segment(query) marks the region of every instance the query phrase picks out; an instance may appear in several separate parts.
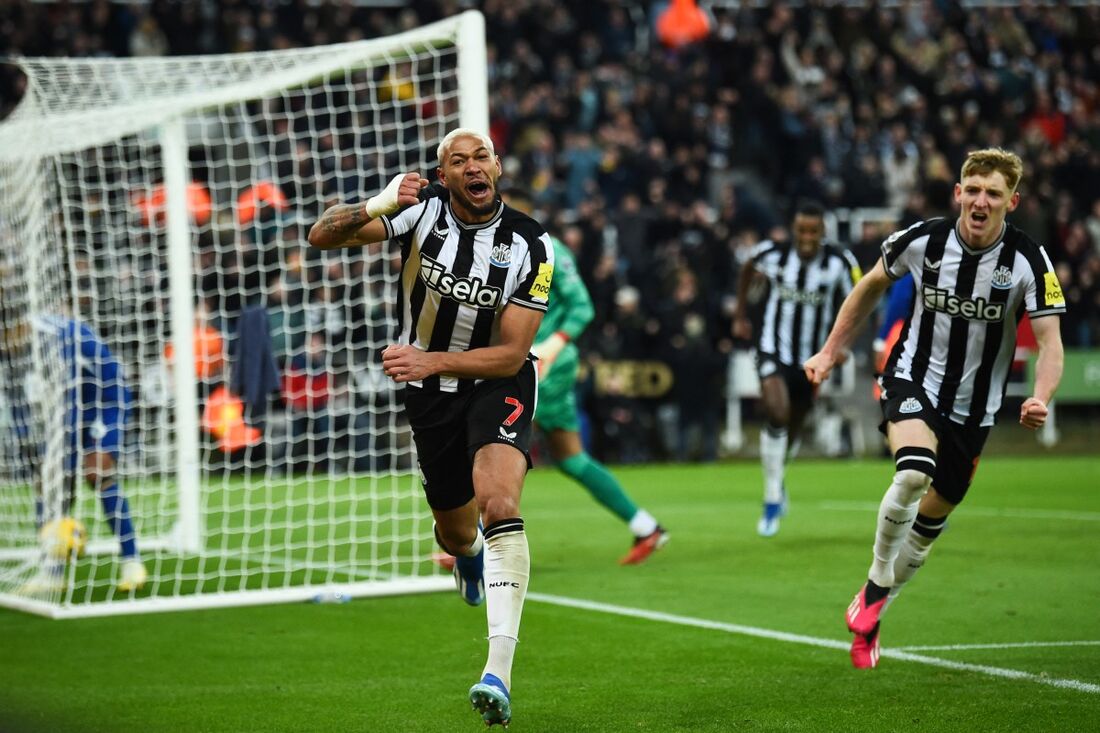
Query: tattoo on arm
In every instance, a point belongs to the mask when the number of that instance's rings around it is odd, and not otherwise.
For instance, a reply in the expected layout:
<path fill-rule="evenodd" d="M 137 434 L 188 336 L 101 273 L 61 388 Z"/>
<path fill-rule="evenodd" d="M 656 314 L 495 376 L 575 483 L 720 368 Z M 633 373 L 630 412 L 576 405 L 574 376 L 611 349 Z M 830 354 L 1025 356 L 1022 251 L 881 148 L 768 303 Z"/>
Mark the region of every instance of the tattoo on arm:
<path fill-rule="evenodd" d="M 319 223 L 324 231 L 328 234 L 339 237 L 346 238 L 364 225 L 370 220 L 361 204 L 346 204 L 333 206 L 324 212 Z"/>

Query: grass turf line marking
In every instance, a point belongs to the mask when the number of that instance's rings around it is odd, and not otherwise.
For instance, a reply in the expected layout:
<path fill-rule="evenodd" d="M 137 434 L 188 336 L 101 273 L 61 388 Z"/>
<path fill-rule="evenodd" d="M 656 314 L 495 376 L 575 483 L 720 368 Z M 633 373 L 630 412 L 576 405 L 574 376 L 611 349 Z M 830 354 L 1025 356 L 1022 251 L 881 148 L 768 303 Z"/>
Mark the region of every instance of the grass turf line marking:
<path fill-rule="evenodd" d="M 728 633 L 823 648 L 848 651 L 849 642 L 797 634 L 750 626 L 708 620 L 567 597 L 532 592 L 527 594 L 527 599 L 552 605 L 661 622 L 689 627 L 721 631 Z M 1060 688 L 1100 695 L 1100 685 L 1072 679 L 1052 678 L 1024 671 L 962 662 L 916 654 L 898 649 L 883 649 L 880 656 L 961 671 L 975 672 L 995 677 L 1035 682 Z"/>
<path fill-rule="evenodd" d="M 969 508 L 963 510 L 966 516 L 976 516 L 1002 518 L 1068 520 L 1079 521 L 1100 521 L 1100 512 L 1082 512 L 1063 510 L 1025 509 L 993 509 Z M 818 504 L 818 509 L 838 511 L 877 511 L 880 507 L 880 503 L 849 501 L 825 501 Z"/>
<path fill-rule="evenodd" d="M 1078 641 L 1019 642 L 991 643 L 940 645 L 928 645 L 893 647 L 897 651 L 911 652 L 916 651 L 957 651 L 991 649 L 992 650 L 1022 648 L 1067 647 L 1090 646 L 1100 646 L 1100 640 L 1082 640 Z"/>

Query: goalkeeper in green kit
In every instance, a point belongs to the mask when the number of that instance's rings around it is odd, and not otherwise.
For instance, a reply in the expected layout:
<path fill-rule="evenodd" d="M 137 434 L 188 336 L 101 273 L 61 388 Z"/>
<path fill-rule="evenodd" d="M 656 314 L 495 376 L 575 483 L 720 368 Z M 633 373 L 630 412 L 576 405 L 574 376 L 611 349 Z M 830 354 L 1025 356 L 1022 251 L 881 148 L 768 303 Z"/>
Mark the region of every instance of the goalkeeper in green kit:
<path fill-rule="evenodd" d="M 628 524 L 635 538 L 633 545 L 620 564 L 639 564 L 668 542 L 669 535 L 651 514 L 636 505 L 608 469 L 585 451 L 580 438 L 575 387 L 579 368 L 579 353 L 574 341 L 595 317 L 592 300 L 578 272 L 573 254 L 567 246 L 556 238 L 551 237 L 554 246 L 555 272 L 548 309 L 535 338 L 532 352 L 540 359 L 536 364 L 539 376 L 538 397 L 534 421 L 546 436 L 550 453 L 561 471 L 579 483 L 600 503 Z M 511 201 L 512 205 L 524 210 L 523 202 Z"/>

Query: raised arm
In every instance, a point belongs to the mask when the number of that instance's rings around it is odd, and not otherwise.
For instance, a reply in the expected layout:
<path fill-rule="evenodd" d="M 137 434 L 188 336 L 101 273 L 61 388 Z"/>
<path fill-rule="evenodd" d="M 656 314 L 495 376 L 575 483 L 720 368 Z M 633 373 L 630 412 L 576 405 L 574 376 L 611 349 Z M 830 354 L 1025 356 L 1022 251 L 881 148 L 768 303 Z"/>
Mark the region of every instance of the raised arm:
<path fill-rule="evenodd" d="M 863 324 L 867 320 L 891 282 L 881 258 L 872 270 L 859 280 L 843 303 L 825 344 L 819 352 L 806 361 L 804 368 L 808 380 L 815 384 L 819 384 L 825 380 L 834 366 L 843 360 L 843 356 L 853 342 Z"/>
<path fill-rule="evenodd" d="M 328 208 L 310 230 L 308 240 L 312 246 L 323 249 L 357 246 L 387 239 L 386 229 L 379 217 L 393 213 L 402 207 L 417 204 L 419 191 L 430 183 L 417 173 L 406 173 L 394 177 L 382 192 L 371 198 L 364 204 L 340 204 Z"/>
<path fill-rule="evenodd" d="M 1035 370 L 1034 394 L 1021 404 L 1020 422 L 1025 428 L 1036 429 L 1043 425 L 1048 415 L 1048 405 L 1053 396 L 1062 376 L 1064 356 L 1063 347 L 1060 335 L 1060 316 L 1045 316 L 1031 319 L 1031 324 L 1039 349 Z"/>
<path fill-rule="evenodd" d="M 384 372 L 396 382 L 418 381 L 435 374 L 461 378 L 493 379 L 513 376 L 519 371 L 530 350 L 545 312 L 512 303 L 504 308 L 500 316 L 500 344 L 458 352 L 426 352 L 409 345 L 392 345 L 383 352 Z"/>

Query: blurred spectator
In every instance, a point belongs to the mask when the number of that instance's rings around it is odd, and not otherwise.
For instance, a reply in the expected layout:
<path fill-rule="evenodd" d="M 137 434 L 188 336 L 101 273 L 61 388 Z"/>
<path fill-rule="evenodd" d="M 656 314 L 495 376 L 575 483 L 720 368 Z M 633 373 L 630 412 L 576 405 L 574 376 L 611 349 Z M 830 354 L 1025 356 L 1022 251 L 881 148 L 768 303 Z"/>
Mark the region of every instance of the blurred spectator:
<path fill-rule="evenodd" d="M 155 18 L 150 15 L 144 15 L 139 21 L 136 28 L 129 38 L 129 45 L 130 55 L 137 57 L 148 56 L 163 56 L 169 53 L 169 44 L 165 35 L 161 30 Z"/>
<path fill-rule="evenodd" d="M 720 349 L 715 349 L 711 342 L 704 317 L 698 313 L 688 313 L 684 318 L 681 329 L 671 339 L 668 360 L 674 371 L 673 395 L 676 411 L 676 439 L 673 453 L 677 461 L 698 460 L 708 462 L 716 460 L 717 456 L 719 428 L 722 400 L 715 398 L 722 393 L 722 379 L 725 374 L 729 344 Z"/>
<path fill-rule="evenodd" d="M 197 381 L 200 398 L 205 398 L 225 377 L 225 346 L 222 334 L 215 325 L 215 320 L 208 311 L 204 302 L 200 300 L 195 307 L 193 341 L 194 373 Z M 165 344 L 164 357 L 168 364 L 175 368 L 175 350 L 172 342 Z"/>
<path fill-rule="evenodd" d="M 1093 202 L 1089 216 L 1086 218 L 1085 223 L 1086 230 L 1091 243 L 1093 256 L 1100 257 L 1100 197 Z"/>
<path fill-rule="evenodd" d="M 917 188 L 919 181 L 920 160 L 917 146 L 910 138 L 906 124 L 897 121 L 889 128 L 888 141 L 884 147 L 881 158 L 886 190 L 887 205 L 898 210 L 906 207 Z"/>
<path fill-rule="evenodd" d="M 1014 149 L 1028 164 L 1021 205 L 1010 219 L 1040 240 L 1063 272 L 1069 315 L 1063 322 L 1066 346 L 1100 345 L 1100 54 L 1100 15 L 1093 4 L 978 6 L 928 2 L 857 6 L 839 3 L 710 4 L 712 17 L 688 0 L 654 4 L 652 12 L 626 1 L 487 2 L 480 5 L 486 16 L 492 105 L 490 131 L 499 149 L 511 153 L 506 179 L 533 192 L 536 204 L 573 249 L 598 311 L 591 332 L 603 341 L 592 353 L 641 350 L 649 358 L 683 331 L 687 313 L 698 313 L 710 334 L 735 281 L 739 243 L 763 240 L 796 197 L 820 198 L 833 207 L 892 207 L 902 218 L 953 215 L 952 193 L 962 160 L 976 139 Z M 412 0 L 402 8 L 360 7 L 352 3 L 160 0 L 141 7 L 99 0 L 84 3 L 13 0 L 0 4 L 0 54 L 87 56 L 207 54 L 301 46 L 380 36 L 454 14 L 470 4 L 453 0 Z M 302 261 L 276 195 L 264 200 L 241 242 L 211 244 L 200 253 L 199 292 L 224 319 L 224 330 L 242 306 L 262 300 L 287 323 L 272 329 L 280 350 L 298 351 L 306 312 L 310 327 L 324 332 L 334 360 L 350 359 L 349 346 L 369 359 L 395 318 L 386 309 L 390 253 L 375 252 L 367 264 Z M 333 101 L 325 90 L 306 88 L 288 97 L 284 113 L 255 122 L 275 161 L 269 175 L 292 208 L 319 210 L 326 198 L 350 199 L 385 182 L 360 178 L 389 163 L 382 139 L 343 140 L 325 131 Z M 382 98 L 415 100 L 417 68 L 399 62 L 373 80 Z M 6 115 L 25 91 L 25 79 L 9 64 L 0 67 L 0 116 Z M 686 267 L 701 284 L 698 307 L 683 311 L 668 285 Z M 611 427 L 647 421 L 624 396 L 599 408 Z M 864 265 L 875 258 L 882 227 L 872 223 L 849 237 Z M 661 35 L 659 17 L 691 16 L 698 29 L 688 35 Z M 636 293 L 640 315 L 623 324 L 619 293 Z M 383 123 L 403 126 L 436 102 L 427 99 Z M 152 190 L 135 216 L 158 220 Z M 217 221 L 201 202 L 193 207 L 197 224 Z M 636 460 L 645 446 L 616 447 Z M 215 190 L 216 171 L 200 179 Z"/>
<path fill-rule="evenodd" d="M 282 393 L 284 401 L 290 411 L 289 454 L 286 458 L 289 469 L 293 471 L 313 470 L 322 472 L 327 469 L 331 434 L 329 403 L 334 385 L 326 359 L 327 348 L 323 334 L 313 333 L 306 338 L 303 350 L 292 357 L 283 375 Z"/>

